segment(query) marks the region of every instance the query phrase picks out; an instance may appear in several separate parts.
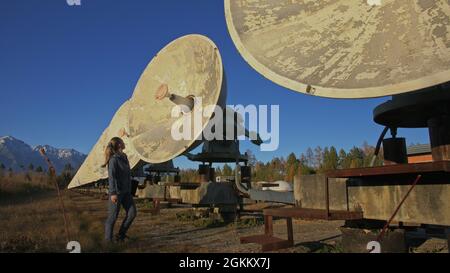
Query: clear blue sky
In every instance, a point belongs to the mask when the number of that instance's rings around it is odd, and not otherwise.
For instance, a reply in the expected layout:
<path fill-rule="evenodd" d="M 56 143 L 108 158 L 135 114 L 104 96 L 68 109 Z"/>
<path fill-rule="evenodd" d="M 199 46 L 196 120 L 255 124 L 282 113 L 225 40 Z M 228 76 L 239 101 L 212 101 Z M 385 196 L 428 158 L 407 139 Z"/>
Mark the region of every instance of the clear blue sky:
<path fill-rule="evenodd" d="M 292 151 L 299 155 L 309 147 L 334 145 L 338 148 L 348 149 L 365 141 L 374 145 L 382 128 L 371 120 L 373 107 L 389 98 L 362 100 L 345 100 L 327 99 L 309 96 L 290 91 L 265 79 L 248 65 L 239 55 L 227 33 L 222 0 L 136 0 L 132 1 L 82 0 L 82 5 L 78 7 L 67 6 L 66 0 L 5 0 L 0 2 L 0 117 L 0 135 L 12 135 L 33 145 L 48 144 L 58 147 L 70 147 L 88 153 L 118 107 L 129 98 L 142 71 L 154 55 L 170 41 L 180 36 L 193 33 L 209 36 L 218 46 L 223 58 L 228 80 L 228 104 L 280 104 L 280 148 L 274 152 L 257 152 L 249 142 L 241 143 L 241 151 L 252 148 L 260 160 L 266 161 L 275 156 L 285 156 Z M 400 130 L 400 135 L 407 137 L 408 143 L 428 143 L 427 130 Z M 196 166 L 182 159 L 176 161 L 182 166 Z"/>

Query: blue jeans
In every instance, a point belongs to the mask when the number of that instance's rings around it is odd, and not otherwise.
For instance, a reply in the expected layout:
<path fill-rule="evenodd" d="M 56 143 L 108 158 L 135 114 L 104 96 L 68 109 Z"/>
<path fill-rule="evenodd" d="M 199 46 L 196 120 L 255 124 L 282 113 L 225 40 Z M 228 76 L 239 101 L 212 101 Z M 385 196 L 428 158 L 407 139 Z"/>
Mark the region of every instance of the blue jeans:
<path fill-rule="evenodd" d="M 124 194 L 118 194 L 118 203 L 114 204 L 109 197 L 108 204 L 108 217 L 105 224 L 105 240 L 112 243 L 113 237 L 113 232 L 114 226 L 119 214 L 121 206 L 125 209 L 126 215 L 122 223 L 118 233 L 119 239 L 124 239 L 127 232 L 132 223 L 136 216 L 137 212 L 135 204 L 132 195 L 129 193 Z"/>

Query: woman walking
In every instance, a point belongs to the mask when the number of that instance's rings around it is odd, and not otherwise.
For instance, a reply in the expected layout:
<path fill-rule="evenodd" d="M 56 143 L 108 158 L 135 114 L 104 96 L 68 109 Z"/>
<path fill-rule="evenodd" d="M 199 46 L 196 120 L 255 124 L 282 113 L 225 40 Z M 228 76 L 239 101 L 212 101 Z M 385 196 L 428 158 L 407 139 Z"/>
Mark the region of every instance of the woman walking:
<path fill-rule="evenodd" d="M 125 145 L 122 139 L 117 137 L 111 139 L 105 151 L 105 163 L 102 167 L 108 167 L 109 194 L 108 207 L 108 217 L 105 224 L 105 239 L 108 243 L 113 241 L 113 232 L 114 226 L 120 211 L 121 206 L 125 209 L 126 215 L 121 225 L 118 233 L 115 237 L 116 241 L 122 241 L 127 238 L 126 234 L 136 216 L 136 208 L 131 191 L 131 172 L 129 163 L 126 154 L 122 151 L 125 149 Z"/>

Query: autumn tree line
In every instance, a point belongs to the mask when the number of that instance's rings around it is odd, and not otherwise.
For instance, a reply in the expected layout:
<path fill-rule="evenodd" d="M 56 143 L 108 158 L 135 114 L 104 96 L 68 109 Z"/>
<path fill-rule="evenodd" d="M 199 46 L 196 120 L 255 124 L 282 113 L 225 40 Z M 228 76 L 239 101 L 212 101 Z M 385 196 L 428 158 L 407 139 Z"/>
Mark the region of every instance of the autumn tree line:
<path fill-rule="evenodd" d="M 249 158 L 248 164 L 252 167 L 252 181 L 273 181 L 282 180 L 292 182 L 294 177 L 297 173 L 304 175 L 322 173 L 330 170 L 365 167 L 369 167 L 373 158 L 375 151 L 375 147 L 369 145 L 365 142 L 361 147 L 354 147 L 347 151 L 343 149 L 337 150 L 334 146 L 328 147 L 324 147 L 309 148 L 298 156 L 294 153 L 290 153 L 287 158 L 281 157 L 275 157 L 270 161 L 265 163 L 257 160 L 254 154 L 249 150 L 246 152 Z M 183 181 L 196 181 L 198 177 L 197 169 L 184 169 L 180 174 Z M 232 176 L 234 173 L 234 165 L 224 164 L 222 168 L 218 167 L 215 170 L 216 176 Z M 375 166 L 382 165 L 382 150 L 375 160 Z"/>
<path fill-rule="evenodd" d="M 365 142 L 361 147 L 354 147 L 347 151 L 343 149 L 338 150 L 333 146 L 323 148 L 319 146 L 315 148 L 309 148 L 303 153 L 297 156 L 294 152 L 290 153 L 286 158 L 282 157 L 275 157 L 271 161 L 267 162 L 258 161 L 253 153 L 249 150 L 246 152 L 249 158 L 248 165 L 252 167 L 252 181 L 273 181 L 282 180 L 292 182 L 294 177 L 297 173 L 304 175 L 322 173 L 330 170 L 341 169 L 365 167 L 369 167 L 375 152 L 375 147 L 369 145 Z M 34 174 L 48 174 L 48 171 L 39 166 L 37 168 L 31 164 L 27 167 L 20 165 L 21 171 L 27 180 L 31 180 Z M 71 165 L 67 164 L 61 174 L 57 176 L 57 180 L 61 186 L 67 185 L 71 180 L 75 172 Z M 190 182 L 198 181 L 198 169 L 184 169 L 180 171 L 181 181 Z M 234 164 L 225 164 L 221 167 L 215 165 L 215 170 L 216 176 L 234 176 Z M 0 163 L 0 178 L 14 175 L 13 170 Z M 375 161 L 375 166 L 382 165 L 382 149 Z"/>

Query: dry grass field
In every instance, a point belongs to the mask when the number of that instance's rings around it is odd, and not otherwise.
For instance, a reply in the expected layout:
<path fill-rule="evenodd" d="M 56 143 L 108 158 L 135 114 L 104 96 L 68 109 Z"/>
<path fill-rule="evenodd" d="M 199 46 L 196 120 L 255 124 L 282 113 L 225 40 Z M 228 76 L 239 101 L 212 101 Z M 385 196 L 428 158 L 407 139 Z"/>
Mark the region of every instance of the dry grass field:
<path fill-rule="evenodd" d="M 211 218 L 201 219 L 195 219 L 190 216 L 191 208 L 183 206 L 162 210 L 160 215 L 152 215 L 145 210 L 150 206 L 147 202 L 137 202 L 138 210 L 138 216 L 129 233 L 131 240 L 123 244 L 105 245 L 103 241 L 103 227 L 106 216 L 107 203 L 98 196 L 90 196 L 71 191 L 63 191 L 63 198 L 70 226 L 70 239 L 80 242 L 83 252 L 260 252 L 260 247 L 256 245 L 241 245 L 239 241 L 240 237 L 264 232 L 261 219 L 257 217 L 244 217 L 240 221 L 231 223 L 224 223 Z M 0 252 L 68 252 L 63 219 L 54 185 L 48 181 L 47 176 L 33 175 L 31 182 L 22 175 L 16 175 L 12 177 L 1 177 L 0 182 Z M 324 226 L 317 222 L 302 225 L 302 232 L 296 233 L 296 240 L 304 241 L 286 252 L 307 252 L 320 250 L 324 246 L 329 246 L 325 242 L 311 243 L 308 239 L 318 240 L 337 237 L 339 233 L 338 226 L 343 223 L 328 223 Z M 283 221 L 276 221 L 274 227 L 276 233 L 280 236 L 286 236 L 285 225 Z M 122 212 L 116 225 L 121 224 Z M 330 245 L 332 249 L 335 243 L 331 241 Z"/>
<path fill-rule="evenodd" d="M 30 182 L 24 175 L 15 175 L 11 177 L 0 177 L 0 252 L 66 252 L 67 243 L 64 223 L 55 188 L 46 175 L 34 174 Z M 71 201 L 71 195 L 63 192 L 64 201 L 69 221 L 71 240 L 75 239 L 81 243 L 86 251 L 116 251 L 102 244 L 103 232 L 102 217 L 92 213 L 84 208 L 80 208 L 76 203 Z"/>
<path fill-rule="evenodd" d="M 105 245 L 103 241 L 104 223 L 106 218 L 107 202 L 98 195 L 87 195 L 65 190 L 63 196 L 70 228 L 70 240 L 81 242 L 82 252 L 157 252 L 212 253 L 216 252 L 237 253 L 251 253 L 260 252 L 260 246 L 252 244 L 244 245 L 240 244 L 239 238 L 243 236 L 262 234 L 264 229 L 260 215 L 248 215 L 235 222 L 226 223 L 214 217 L 197 217 L 198 211 L 192 214 L 192 208 L 185 206 L 175 206 L 163 209 L 159 215 L 149 213 L 150 202 L 137 201 L 138 215 L 129 232 L 130 240 L 122 244 Z M 63 219 L 54 186 L 45 175 L 33 174 L 30 181 L 24 175 L 4 176 L 0 178 L 0 252 L 68 252 Z M 310 253 L 332 253 L 341 252 L 339 228 L 344 222 L 308 221 L 294 220 L 294 238 L 296 246 L 278 252 Z M 423 249 L 414 252 L 447 252 L 446 241 L 434 241 Z M 274 220 L 274 234 L 281 238 L 287 238 L 285 220 Z M 123 216 L 123 210 L 116 225 L 116 232 Z"/>

